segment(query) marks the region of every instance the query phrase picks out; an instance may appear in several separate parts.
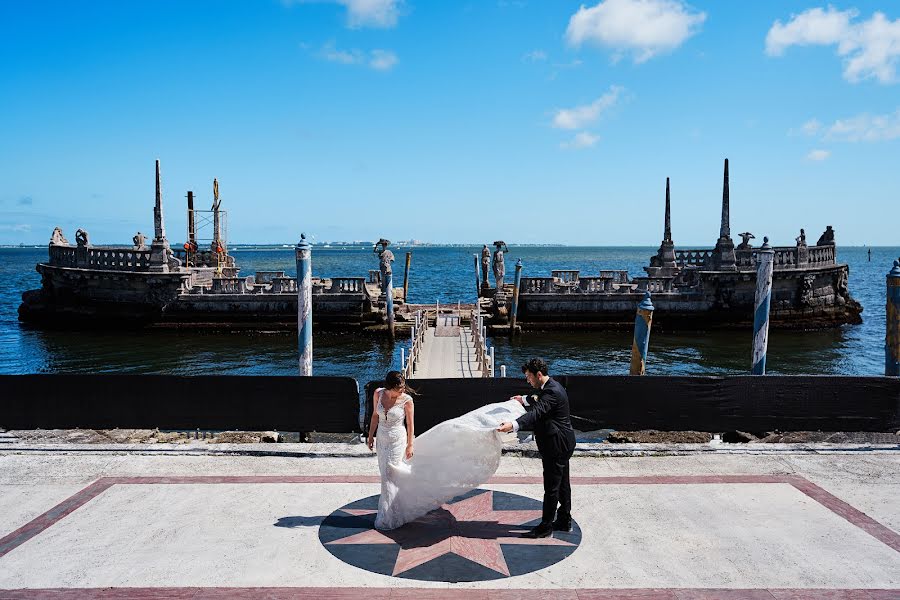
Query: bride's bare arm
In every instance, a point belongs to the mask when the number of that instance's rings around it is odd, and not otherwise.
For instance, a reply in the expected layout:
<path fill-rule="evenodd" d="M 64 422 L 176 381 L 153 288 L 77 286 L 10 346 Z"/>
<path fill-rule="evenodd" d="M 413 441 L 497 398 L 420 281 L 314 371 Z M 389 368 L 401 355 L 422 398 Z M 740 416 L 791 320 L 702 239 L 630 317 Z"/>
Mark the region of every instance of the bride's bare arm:
<path fill-rule="evenodd" d="M 370 450 L 374 449 L 373 448 L 374 442 L 374 437 L 376 433 L 378 425 L 379 419 L 377 412 L 377 402 L 375 398 L 376 394 L 373 394 L 373 405 L 372 414 L 370 422 L 369 432 L 367 441 L 367 445 Z"/>
<path fill-rule="evenodd" d="M 414 453 L 413 449 L 414 433 L 414 408 L 412 398 L 406 401 L 404 406 L 407 428 L 407 439 L 406 458 L 411 459 Z"/>

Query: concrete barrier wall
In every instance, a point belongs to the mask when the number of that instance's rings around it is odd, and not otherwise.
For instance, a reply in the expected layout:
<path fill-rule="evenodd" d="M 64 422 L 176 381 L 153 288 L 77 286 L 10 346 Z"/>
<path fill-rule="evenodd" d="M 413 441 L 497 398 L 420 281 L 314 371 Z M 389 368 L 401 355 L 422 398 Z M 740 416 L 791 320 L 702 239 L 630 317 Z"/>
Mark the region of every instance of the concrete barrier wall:
<path fill-rule="evenodd" d="M 895 432 L 900 430 L 900 379 L 883 377 L 783 376 L 678 377 L 663 376 L 557 376 L 558 380 L 568 389 L 574 428 L 584 431 L 606 428 L 625 430 L 653 429 L 670 431 L 689 430 L 720 432 L 740 430 L 753 432 L 817 430 L 828 431 L 868 431 Z M 514 394 L 531 392 L 521 377 L 501 379 L 453 379 L 410 381 L 410 385 L 418 390 L 415 406 L 416 431 L 420 433 L 444 420 L 458 416 L 480 405 L 504 400 Z M 382 382 L 370 382 L 366 387 L 366 430 L 371 414 L 373 392 Z"/>
<path fill-rule="evenodd" d="M 204 376 L 188 377 L 161 375 L 55 375 L 0 375 L 0 427 L 11 429 L 91 428 L 96 429 L 125 428 L 194 429 L 269 431 L 294 431 L 345 432 L 358 431 L 359 393 L 356 379 L 344 377 Z"/>

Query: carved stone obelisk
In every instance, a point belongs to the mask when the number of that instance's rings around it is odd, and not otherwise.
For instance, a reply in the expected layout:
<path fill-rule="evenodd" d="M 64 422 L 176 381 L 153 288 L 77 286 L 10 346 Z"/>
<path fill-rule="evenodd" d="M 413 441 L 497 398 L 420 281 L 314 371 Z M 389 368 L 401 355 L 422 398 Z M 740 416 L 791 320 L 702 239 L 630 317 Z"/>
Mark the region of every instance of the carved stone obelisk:
<path fill-rule="evenodd" d="M 161 187 L 160 161 L 156 159 L 156 185 L 154 215 L 154 237 L 151 245 L 150 266 L 150 270 L 154 272 L 169 272 L 169 256 L 171 252 L 169 244 L 165 232 Z"/>
<path fill-rule="evenodd" d="M 720 234 L 715 247 L 713 255 L 713 268 L 717 270 L 722 270 L 731 271 L 736 270 L 736 264 L 735 249 L 733 241 L 730 235 L 730 216 L 729 179 L 728 160 L 726 157 L 724 165 L 724 172 L 722 206 L 720 230 Z"/>

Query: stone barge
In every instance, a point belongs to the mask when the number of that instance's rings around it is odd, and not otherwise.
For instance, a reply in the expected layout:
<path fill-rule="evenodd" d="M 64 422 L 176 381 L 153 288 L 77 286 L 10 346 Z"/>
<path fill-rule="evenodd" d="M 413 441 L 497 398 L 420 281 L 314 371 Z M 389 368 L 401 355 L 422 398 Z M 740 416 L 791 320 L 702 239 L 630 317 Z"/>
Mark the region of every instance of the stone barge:
<path fill-rule="evenodd" d="M 633 327 L 636 306 L 649 291 L 655 308 L 653 319 L 655 329 L 681 329 L 752 328 L 758 249 L 749 242 L 755 237 L 749 232 L 740 234 L 743 241 L 736 247 L 730 234 L 728 164 L 727 158 L 725 163 L 720 233 L 713 249 L 676 249 L 672 238 L 670 190 L 667 178 L 663 241 L 644 269 L 647 275 L 631 278 L 627 271 L 605 270 L 586 276 L 576 270 L 553 270 L 548 277 L 520 277 L 517 323 L 522 329 L 608 329 Z M 833 227 L 828 226 L 815 245 L 808 245 L 802 228 L 794 246 L 775 247 L 770 327 L 785 329 L 821 329 L 861 323 L 862 305 L 850 296 L 848 286 L 849 266 L 838 262 Z M 499 274 L 500 287 L 486 285 L 486 260 L 482 256 L 481 307 L 492 314 L 492 324 L 498 331 L 508 327 L 514 286 L 503 282 L 503 267 L 497 268 L 497 255 L 494 251 L 495 277 Z M 499 258 L 502 264 L 502 249 L 498 246 Z"/>
<path fill-rule="evenodd" d="M 181 249 L 173 250 L 165 234 L 159 167 L 157 160 L 156 204 L 154 210 L 154 237 L 149 246 L 139 231 L 132 246 L 93 246 L 87 232 L 79 228 L 75 244 L 70 244 L 58 227 L 54 230 L 49 246 L 48 260 L 35 266 L 41 277 L 41 289 L 25 291 L 19 310 L 20 321 L 39 326 L 66 327 L 94 326 L 211 329 L 289 330 L 297 328 L 297 280 L 280 271 L 266 271 L 242 278 L 233 256 L 228 253 L 224 232 L 225 212 L 219 209 L 218 186 L 214 181 L 214 203 L 211 211 L 196 211 L 193 207 L 193 194 L 188 191 L 188 240 Z M 373 270 L 365 277 L 312 278 L 313 319 L 318 326 L 343 329 L 384 328 L 386 303 L 381 283 L 381 271 Z M 209 240 L 204 240 L 197 230 L 197 222 L 206 219 L 214 230 Z M 404 288 L 392 289 L 395 305 L 404 304 Z"/>

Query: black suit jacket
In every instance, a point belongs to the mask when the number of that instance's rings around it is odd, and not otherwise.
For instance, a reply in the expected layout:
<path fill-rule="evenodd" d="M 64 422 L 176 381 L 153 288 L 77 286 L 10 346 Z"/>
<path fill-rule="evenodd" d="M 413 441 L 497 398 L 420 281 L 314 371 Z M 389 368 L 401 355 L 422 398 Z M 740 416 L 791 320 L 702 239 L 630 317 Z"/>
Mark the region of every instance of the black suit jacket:
<path fill-rule="evenodd" d="M 547 382 L 542 389 L 528 397 L 529 406 L 525 407 L 527 412 L 516 420 L 520 429 L 530 429 L 534 431 L 535 440 L 542 456 L 550 457 L 570 456 L 575 450 L 575 440 L 574 431 L 571 423 L 569 401 L 566 391 L 561 384 L 551 378 Z"/>

